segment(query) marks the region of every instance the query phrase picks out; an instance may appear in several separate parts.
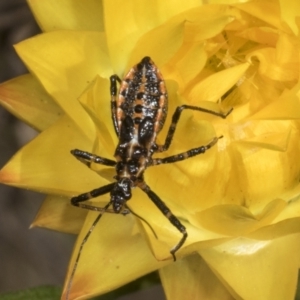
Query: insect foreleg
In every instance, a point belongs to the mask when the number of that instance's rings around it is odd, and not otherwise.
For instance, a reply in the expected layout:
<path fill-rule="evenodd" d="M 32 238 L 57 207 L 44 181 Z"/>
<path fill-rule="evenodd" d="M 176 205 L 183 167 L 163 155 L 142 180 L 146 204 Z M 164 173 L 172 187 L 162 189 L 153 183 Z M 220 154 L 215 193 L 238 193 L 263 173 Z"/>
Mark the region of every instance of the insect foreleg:
<path fill-rule="evenodd" d="M 119 128 L 117 118 L 117 102 L 116 102 L 118 90 L 117 87 L 117 81 L 120 85 L 121 81 L 121 79 L 116 75 L 112 75 L 110 78 L 110 86 L 111 104 L 111 110 L 113 123 L 117 136 L 119 136 Z"/>
<path fill-rule="evenodd" d="M 95 189 L 89 192 L 81 194 L 75 197 L 71 198 L 71 204 L 78 207 L 95 211 L 111 213 L 116 213 L 113 209 L 109 209 L 103 208 L 97 206 L 84 203 L 80 203 L 90 199 L 93 198 L 103 195 L 111 191 L 115 185 L 115 183 L 112 183 L 97 189 Z M 125 215 L 130 213 L 129 209 L 124 208 L 121 212 L 118 213 Z"/>
<path fill-rule="evenodd" d="M 191 149 L 185 152 L 171 156 L 164 158 L 158 158 L 152 159 L 151 163 L 148 166 L 160 165 L 161 164 L 173 163 L 179 161 L 181 161 L 200 154 L 203 154 L 214 145 L 215 145 L 220 138 L 222 138 L 222 136 L 218 137 L 215 137 L 211 142 L 206 145 Z"/>
<path fill-rule="evenodd" d="M 156 148 L 155 152 L 161 152 L 166 151 L 169 147 L 171 143 L 178 123 L 181 115 L 182 111 L 186 109 L 197 111 L 199 111 L 210 114 L 215 115 L 222 118 L 225 118 L 231 113 L 232 109 L 231 109 L 226 113 L 225 114 L 213 111 L 213 110 L 206 109 L 201 107 L 187 105 L 178 106 L 172 117 L 172 121 L 168 131 L 164 145 L 157 145 L 157 150 Z"/>
<path fill-rule="evenodd" d="M 72 150 L 71 149 L 71 154 L 72 154 L 78 159 L 82 162 L 86 164 L 88 167 L 93 162 L 95 163 L 114 167 L 116 164 L 117 163 L 113 160 L 107 159 L 88 152 L 76 149 Z"/>

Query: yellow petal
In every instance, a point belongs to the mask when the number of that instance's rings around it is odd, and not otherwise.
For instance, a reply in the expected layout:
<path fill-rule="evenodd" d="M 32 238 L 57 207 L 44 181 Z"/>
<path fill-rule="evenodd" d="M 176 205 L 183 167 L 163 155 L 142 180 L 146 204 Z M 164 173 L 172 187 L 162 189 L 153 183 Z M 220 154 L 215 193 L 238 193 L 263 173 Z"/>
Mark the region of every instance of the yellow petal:
<path fill-rule="evenodd" d="M 85 218 L 87 214 L 87 210 L 82 209 L 72 206 L 70 202 L 70 198 L 55 196 L 50 195 L 45 199 L 36 216 L 30 227 L 42 227 L 63 232 L 70 233 L 78 234 L 82 228 Z"/>
<path fill-rule="evenodd" d="M 114 1 L 105 0 L 103 4 L 104 8 L 104 13 L 105 27 L 107 34 L 107 41 L 114 71 L 118 74 L 123 74 L 131 52 L 139 39 L 141 37 L 147 32 L 160 25 L 173 16 L 191 8 L 199 5 L 199 2 L 194 0 L 188 0 L 183 4 L 181 0 L 176 0 L 171 2 L 167 1 L 143 2 L 136 0 L 126 2 L 126 6 L 122 0 Z M 145 47 L 150 46 L 151 48 L 155 47 L 152 40 L 147 40 L 147 44 L 142 46 Z M 139 59 L 149 54 L 146 50 Z M 165 45 L 167 41 L 161 40 Z M 123 9 L 116 9 L 117 6 Z"/>
<path fill-rule="evenodd" d="M 204 54 L 195 52 L 199 48 L 196 43 L 202 43 L 206 39 L 212 37 L 221 32 L 225 25 L 232 20 L 231 16 L 224 16 L 224 11 L 217 6 L 212 8 L 207 6 L 202 6 L 185 11 L 177 15 L 173 18 L 143 35 L 139 40 L 133 50 L 131 57 L 130 64 L 135 60 L 145 55 L 145 52 L 153 58 L 156 63 L 163 71 L 172 72 L 172 69 L 178 67 L 177 72 L 183 77 L 192 71 L 181 72 L 180 68 L 187 69 L 193 69 L 194 72 L 199 73 L 201 70 L 201 61 L 198 61 L 198 57 Z M 168 61 L 168 68 L 163 67 L 166 61 Z M 206 15 L 212 15 L 209 19 L 205 18 Z M 188 81 L 190 78 L 184 78 L 184 81 Z M 181 65 L 178 61 L 182 59 Z M 167 78 L 173 78 L 171 76 Z M 196 48 L 193 47 L 195 44 Z"/>
<path fill-rule="evenodd" d="M 215 102 L 227 92 L 243 75 L 249 67 L 249 63 L 244 63 L 236 66 L 216 73 L 208 77 L 197 84 L 194 85 L 189 94 L 189 101 L 191 105 L 198 105 L 200 100 L 205 101 L 211 101 Z"/>
<path fill-rule="evenodd" d="M 96 143 L 97 143 L 99 151 L 95 152 L 97 154 L 108 158 L 113 159 L 113 154 L 115 150 L 117 143 L 117 137 L 114 130 L 111 112 L 111 108 L 109 90 L 109 80 L 97 76 L 86 90 L 80 97 L 79 100 L 82 105 L 92 119 L 98 130 L 97 139 Z"/>
<path fill-rule="evenodd" d="M 268 119 L 269 120 L 283 120 L 300 119 L 300 107 L 299 98 L 297 94 L 299 90 L 299 84 L 290 91 L 285 91 L 278 99 L 274 99 L 271 103 L 260 110 L 256 113 L 251 116 L 251 119 L 258 120 Z"/>
<path fill-rule="evenodd" d="M 227 199 L 232 203 L 240 203 L 241 199 L 236 185 L 232 185 L 232 190 L 230 191 L 226 188 L 229 180 L 234 180 L 233 171 L 230 165 L 230 158 L 229 153 L 225 151 L 228 140 L 224 138 L 219 140 L 217 144 L 203 154 L 177 163 L 157 166 L 147 169 L 145 176 L 147 183 L 151 186 L 153 190 L 159 192 L 159 196 L 167 203 L 176 203 L 182 210 L 193 211 L 197 208 L 201 209 L 222 203 L 226 203 Z M 187 110 L 183 112 L 172 143 L 168 151 L 160 154 L 156 154 L 155 157 L 165 157 L 183 152 L 207 144 L 216 136 L 225 135 L 226 131 L 221 128 L 225 124 L 229 121 L 220 120 L 221 124 L 217 134 L 210 121 L 200 121 L 195 118 L 197 114 L 199 119 L 207 115 L 199 112 L 193 113 Z M 161 144 L 165 135 L 165 131 L 163 131 L 159 137 Z M 222 174 L 218 179 L 218 184 L 215 184 L 216 180 L 216 174 Z M 164 130 L 168 129 L 169 124 L 167 120 Z M 217 119 L 217 117 L 212 117 L 211 120 Z M 171 186 L 173 188 L 165 188 Z"/>
<path fill-rule="evenodd" d="M 69 196 L 77 193 L 86 192 L 108 182 L 99 176 L 94 172 L 90 170 L 82 163 L 70 154 L 70 150 L 77 148 L 85 150 L 91 150 L 94 142 L 86 138 L 72 121 L 66 117 L 62 117 L 60 120 L 43 132 L 18 152 L 0 172 L 0 182 L 7 184 L 33 190 L 49 194 L 55 194 Z"/>
<path fill-rule="evenodd" d="M 183 40 L 184 26 L 184 20 L 179 22 L 169 22 L 153 29 L 144 34 L 137 42 L 134 48 L 130 57 L 129 61 L 129 66 L 133 65 L 136 60 L 141 58 L 146 55 L 151 57 L 155 63 L 159 66 L 161 66 L 176 53 L 181 45 Z M 148 42 L 151 41 L 151 43 Z"/>
<path fill-rule="evenodd" d="M 265 48 L 252 52 L 248 59 L 251 59 L 254 55 L 260 62 L 258 71 L 259 70 L 260 74 L 270 78 L 270 79 L 278 81 L 290 81 L 297 80 L 299 73 L 299 58 L 293 55 L 290 57 L 283 57 L 288 55 L 290 51 L 286 48 L 294 47 L 294 54 L 298 53 L 299 49 L 294 46 L 291 42 L 290 45 L 285 44 L 283 45 L 279 44 L 277 49 L 271 48 Z M 279 48 L 280 45 L 281 45 L 283 49 Z M 286 60 L 288 61 L 281 61 Z"/>
<path fill-rule="evenodd" d="M 256 215 L 252 214 L 250 210 L 244 207 L 236 205 L 221 205 L 213 207 L 198 213 L 195 213 L 193 217 L 194 219 L 194 224 L 197 222 L 202 226 L 209 230 L 217 232 L 225 235 L 238 236 L 242 236 L 261 227 L 265 226 L 271 223 L 280 213 L 286 207 L 286 202 L 278 199 L 271 202 L 264 208 L 260 214 Z"/>
<path fill-rule="evenodd" d="M 251 233 L 246 236 L 251 239 L 264 240 L 262 241 L 268 240 L 272 240 L 293 234 L 299 233 L 300 231 L 300 218 L 298 217 L 296 218 L 286 219 L 280 222 L 263 227 L 254 232 Z"/>
<path fill-rule="evenodd" d="M 234 20 L 234 11 L 226 6 L 222 5 L 212 5 L 214 6 L 207 5 L 203 5 L 203 6 L 190 10 L 181 14 L 183 20 L 187 20 L 185 30 L 185 43 L 195 43 L 203 41 L 207 42 L 207 40 L 216 36 L 224 30 L 225 26 Z M 180 17 L 178 15 L 177 19 Z"/>
<path fill-rule="evenodd" d="M 258 148 L 263 148 L 283 152 L 285 152 L 287 149 L 291 140 L 291 134 L 293 133 L 291 121 L 266 121 L 262 120 L 258 121 L 252 121 L 241 123 L 240 126 L 237 124 L 232 132 L 235 137 L 234 139 L 236 140 L 240 139 L 239 144 L 248 145 L 246 146 L 253 149 Z M 266 108 L 265 113 L 269 112 Z M 270 117 L 270 115 L 267 116 Z"/>
<path fill-rule="evenodd" d="M 283 211 L 279 214 L 275 220 L 275 222 L 278 222 L 287 219 L 298 217 L 300 217 L 300 203 L 299 198 L 300 193 L 299 192 L 300 188 L 300 184 L 299 184 L 290 192 L 296 192 L 296 196 L 295 198 L 295 194 L 290 195 L 288 192 L 287 199 L 287 205 Z"/>
<path fill-rule="evenodd" d="M 82 299 L 104 293 L 121 286 L 137 278 L 162 267 L 170 262 L 158 262 L 151 254 L 148 247 L 143 238 L 136 230 L 134 217 L 130 215 L 125 217 L 108 213 L 103 216 L 93 230 L 88 240 L 83 247 L 78 265 L 70 287 L 69 280 L 80 245 L 83 239 L 91 227 L 98 214 L 94 212 L 89 212 L 87 219 L 77 240 L 70 264 L 62 298 L 65 299 L 69 287 L 70 288 L 70 299 Z"/>
<path fill-rule="evenodd" d="M 78 96 L 82 93 L 97 74 L 108 78 L 112 73 L 107 55 L 106 43 L 103 34 L 95 32 L 61 31 L 56 32 L 52 32 L 35 37 L 20 43 L 16 46 L 16 50 L 30 70 L 39 80 L 47 91 L 55 100 L 58 104 L 74 121 L 79 123 L 85 113 L 78 101 Z M 91 129 L 92 123 L 80 129 L 88 135 Z M 102 91 L 106 94 L 110 91 Z"/>
<path fill-rule="evenodd" d="M 297 197 L 292 197 L 295 195 L 288 193 L 287 198 L 288 202 L 284 209 L 280 213 L 273 221 L 271 225 L 261 228 L 256 231 L 249 234 L 248 236 L 249 238 L 258 239 L 262 240 L 273 239 L 295 233 L 298 233 L 300 230 L 300 207 L 299 194 L 300 184 L 293 190 L 297 193 Z"/>
<path fill-rule="evenodd" d="M 44 90 L 38 81 L 32 76 L 28 74 L 16 78 L 1 84 L 0 87 L 0 101 L 3 106 L 17 117 L 36 129 L 41 131 L 47 128 L 57 120 L 63 113 L 63 112 L 60 108 Z"/>
<path fill-rule="evenodd" d="M 142 232 L 147 240 L 151 250 L 156 259 L 160 261 L 168 260 L 172 261 L 170 250 L 179 242 L 182 237 L 182 233 L 173 225 L 170 222 L 163 214 L 140 189 L 135 190 L 132 198 L 128 203 L 129 207 L 137 214 L 145 220 L 145 221 L 138 220 Z M 188 234 L 188 238 L 182 248 L 175 254 L 179 258 L 193 253 L 200 248 L 211 247 L 222 243 L 228 239 L 228 236 L 212 231 L 200 226 L 196 227 L 187 222 L 180 217 L 186 213 L 178 209 L 174 204 L 175 201 L 168 202 L 163 198 L 161 198 L 167 205 L 175 216 L 180 219 L 180 221 L 186 228 Z M 157 239 L 150 228 L 151 227 L 157 236 Z M 159 197 L 162 194 L 157 193 Z"/>
<path fill-rule="evenodd" d="M 273 1 L 261 0 L 263 1 L 255 2 L 250 1 L 243 3 L 239 3 L 233 4 L 234 6 L 248 14 L 265 22 L 270 25 L 274 26 L 275 28 L 288 30 L 290 29 L 283 25 L 282 23 L 280 13 L 280 7 L 278 2 Z"/>
<path fill-rule="evenodd" d="M 93 0 L 86 0 L 83 2 L 76 2 L 69 0 L 60 1 L 60 0 L 45 1 L 33 0 L 27 0 L 28 3 L 40 27 L 44 32 L 69 29 L 70 30 L 80 30 L 103 31 L 104 27 L 102 18 L 103 10 L 101 1 Z"/>
<path fill-rule="evenodd" d="M 234 300 L 234 299 L 222 284 L 202 258 L 196 254 L 194 254 L 160 269 L 159 272 L 160 276 L 167 299 L 186 299 L 201 300 L 205 299 L 214 300 Z"/>
<path fill-rule="evenodd" d="M 167 79 L 171 79 L 175 81 L 179 85 L 181 92 L 185 89 L 187 84 L 194 78 L 198 75 L 203 68 L 206 62 L 207 58 L 207 54 L 205 51 L 203 44 L 191 44 L 189 47 L 187 46 L 180 50 L 162 69 L 162 73 L 167 75 Z"/>
<path fill-rule="evenodd" d="M 235 35 L 242 37 L 247 40 L 255 41 L 255 42 L 263 44 L 263 45 L 275 47 L 279 37 L 278 33 L 275 29 L 268 27 L 256 27 L 252 28 L 248 28 L 245 30 Z"/>
<path fill-rule="evenodd" d="M 297 36 L 299 32 L 299 28 L 297 22 L 299 21 L 299 17 L 300 5 L 299 1 L 295 0 L 289 1 L 288 3 L 285 1 L 281 0 L 279 1 L 281 10 L 281 16 L 284 21 L 288 24 L 296 36 Z"/>
<path fill-rule="evenodd" d="M 216 275 L 228 288 L 236 299 L 250 300 L 254 299 L 258 300 L 285 299 L 294 299 L 297 282 L 299 262 L 300 240 L 300 233 L 283 237 L 270 241 L 259 241 L 243 238 L 237 238 L 229 242 L 211 249 L 199 250 L 200 254 Z"/>
<path fill-rule="evenodd" d="M 276 151 L 259 147 L 244 143 L 236 144 L 234 149 L 235 161 L 238 165 L 239 179 L 239 185 L 242 190 L 246 204 L 251 210 L 255 210 L 258 207 L 264 206 L 270 201 L 279 197 L 298 184 L 299 164 L 297 159 L 296 159 L 299 147 L 299 137 L 297 131 L 291 130 L 289 141 L 287 148 L 282 151 Z M 278 172 L 278 170 L 286 170 L 284 171 Z"/>
<path fill-rule="evenodd" d="M 217 146 L 214 147 L 201 156 L 189 159 L 189 160 L 166 165 L 156 166 L 147 170 L 145 176 L 147 182 L 155 191 L 159 192 L 160 197 L 167 203 L 174 203 L 186 211 L 193 211 L 197 208 L 211 206 L 221 201 L 224 194 L 224 189 L 225 183 L 229 181 L 229 166 L 227 163 L 227 158 L 217 152 Z M 179 143 L 175 143 L 171 146 L 174 150 L 172 152 L 177 154 L 190 149 L 189 144 L 183 149 L 182 143 L 180 147 L 176 147 Z M 214 137 L 213 133 L 210 138 L 196 142 L 194 141 L 194 148 L 198 146 L 204 145 L 210 141 Z M 196 132 L 201 133 L 203 130 L 199 124 L 196 127 L 194 122 L 190 122 L 191 126 Z M 216 175 L 220 171 L 225 174 L 220 180 L 218 185 L 215 185 Z M 158 158 L 163 155 L 157 155 Z M 228 170 L 227 174 L 225 170 Z"/>

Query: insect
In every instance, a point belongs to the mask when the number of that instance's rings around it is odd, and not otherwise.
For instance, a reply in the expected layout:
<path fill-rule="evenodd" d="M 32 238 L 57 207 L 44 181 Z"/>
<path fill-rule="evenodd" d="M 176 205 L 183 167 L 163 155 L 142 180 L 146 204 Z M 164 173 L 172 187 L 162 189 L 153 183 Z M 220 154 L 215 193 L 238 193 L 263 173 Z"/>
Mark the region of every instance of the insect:
<path fill-rule="evenodd" d="M 217 143 L 218 139 L 223 136 L 216 137 L 206 145 L 191 149 L 185 152 L 163 158 L 152 158 L 153 154 L 165 151 L 170 147 L 176 128 L 182 112 L 187 109 L 207 113 L 226 118 L 230 111 L 224 114 L 199 107 L 187 105 L 178 106 L 175 111 L 164 144 L 160 145 L 156 143 L 156 139 L 166 120 L 168 104 L 168 96 L 164 80 L 160 71 L 149 57 L 144 57 L 139 63 L 134 66 L 122 80 L 116 75 L 110 76 L 111 109 L 113 125 L 119 141 L 114 154 L 115 160 L 104 158 L 88 152 L 76 149 L 71 151 L 74 156 L 88 165 L 92 162 L 112 167 L 116 170 L 115 182 L 74 197 L 71 200 L 72 205 L 100 212 L 99 216 L 92 226 L 94 227 L 104 212 L 127 215 L 131 212 L 126 202 L 132 198 L 132 189 L 136 187 L 140 188 L 177 229 L 182 235 L 181 239 L 170 251 L 174 261 L 176 260 L 175 254 L 185 242 L 188 235 L 185 227 L 160 198 L 145 182 L 143 175 L 147 167 L 181 161 L 203 153 Z M 106 194 L 110 192 L 110 202 L 102 208 L 88 204 L 87 200 Z M 90 233 L 91 229 L 83 241 L 82 247 Z M 117 93 L 117 83 L 121 85 Z M 78 264 L 79 256 L 78 257 L 75 264 Z"/>

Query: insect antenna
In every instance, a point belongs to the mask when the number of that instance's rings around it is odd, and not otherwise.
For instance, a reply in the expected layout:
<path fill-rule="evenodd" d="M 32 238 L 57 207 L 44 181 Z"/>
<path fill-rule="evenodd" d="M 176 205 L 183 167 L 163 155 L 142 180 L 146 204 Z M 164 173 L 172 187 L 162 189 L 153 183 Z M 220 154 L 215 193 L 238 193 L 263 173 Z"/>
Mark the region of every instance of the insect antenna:
<path fill-rule="evenodd" d="M 66 300 L 68 300 L 71 289 L 73 279 L 78 265 L 82 250 L 89 237 L 97 224 L 105 211 L 106 211 L 111 204 L 111 202 L 110 202 L 105 206 L 104 205 L 103 210 L 97 217 L 94 221 L 92 225 L 82 241 L 75 261 L 74 266 L 71 273 L 70 278 L 68 282 L 66 296 Z"/>
<path fill-rule="evenodd" d="M 139 215 L 130 209 L 126 206 L 126 208 L 128 208 L 132 214 L 138 218 L 145 223 L 149 227 L 156 239 L 158 239 L 158 237 L 152 226 L 151 226 L 149 222 Z"/>

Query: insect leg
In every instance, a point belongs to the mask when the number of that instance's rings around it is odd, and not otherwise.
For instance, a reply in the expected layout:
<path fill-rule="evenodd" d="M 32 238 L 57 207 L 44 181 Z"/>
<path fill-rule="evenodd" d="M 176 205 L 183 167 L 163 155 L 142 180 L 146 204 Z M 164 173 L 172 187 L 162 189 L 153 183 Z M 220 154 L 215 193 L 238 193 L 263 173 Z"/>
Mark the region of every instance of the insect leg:
<path fill-rule="evenodd" d="M 113 123 L 117 136 L 119 136 L 119 130 L 117 118 L 117 105 L 116 101 L 117 95 L 117 82 L 121 83 L 121 79 L 116 75 L 112 75 L 110 78 L 110 85 L 111 103 L 111 110 Z"/>
<path fill-rule="evenodd" d="M 78 159 L 82 162 L 86 164 L 88 167 L 93 162 L 95 163 L 104 165 L 109 166 L 115 166 L 116 164 L 116 162 L 112 160 L 98 156 L 88 152 L 76 149 L 72 150 L 71 149 L 71 154 L 72 154 Z"/>
<path fill-rule="evenodd" d="M 200 107 L 187 105 L 183 105 L 178 107 L 177 108 L 172 117 L 172 122 L 169 128 L 164 145 L 157 145 L 157 149 L 156 152 L 161 152 L 166 151 L 169 147 L 172 141 L 176 128 L 177 125 L 181 115 L 182 111 L 186 109 L 197 111 L 200 111 L 206 113 L 215 115 L 222 118 L 225 118 L 231 113 L 232 109 L 231 109 L 226 113 L 224 114 Z"/>
<path fill-rule="evenodd" d="M 168 218 L 172 225 L 176 227 L 183 235 L 179 242 L 170 250 L 171 255 L 173 256 L 173 260 L 176 261 L 176 258 L 175 253 L 181 248 L 185 241 L 188 235 L 185 228 L 178 219 L 178 218 L 174 216 L 170 210 L 162 200 L 151 190 L 149 186 L 144 183 L 139 185 L 139 186 L 147 195 L 151 200 L 164 215 Z"/>
<path fill-rule="evenodd" d="M 103 208 L 96 206 L 88 204 L 82 203 L 81 202 L 89 200 L 89 199 L 97 197 L 105 194 L 111 191 L 116 183 L 112 183 L 107 185 L 106 185 L 97 189 L 95 189 L 89 192 L 81 194 L 75 197 L 71 198 L 71 204 L 78 207 L 95 211 L 111 213 L 115 213 L 115 211 L 111 209 Z M 130 213 L 130 210 L 127 208 L 125 208 L 119 213 L 125 215 Z"/>
<path fill-rule="evenodd" d="M 151 164 L 147 165 L 149 166 L 160 165 L 160 164 L 173 163 L 175 162 L 184 160 L 197 155 L 205 153 L 206 151 L 216 144 L 219 139 L 223 137 L 221 136 L 219 137 L 215 137 L 211 142 L 206 145 L 191 149 L 185 152 L 175 155 L 164 158 L 158 158 L 152 159 Z"/>
<path fill-rule="evenodd" d="M 103 208 L 103 212 L 101 213 L 99 214 L 95 220 L 87 233 L 81 243 L 78 252 L 77 256 L 75 260 L 74 266 L 71 273 L 70 278 L 68 282 L 66 294 L 66 298 L 64 299 L 68 300 L 69 298 L 70 293 L 73 280 L 81 254 L 83 248 L 88 239 L 98 222 L 102 216 L 102 214 L 108 210 L 108 208 L 111 204 L 111 202 L 110 202 Z"/>

